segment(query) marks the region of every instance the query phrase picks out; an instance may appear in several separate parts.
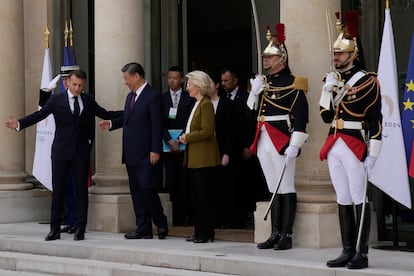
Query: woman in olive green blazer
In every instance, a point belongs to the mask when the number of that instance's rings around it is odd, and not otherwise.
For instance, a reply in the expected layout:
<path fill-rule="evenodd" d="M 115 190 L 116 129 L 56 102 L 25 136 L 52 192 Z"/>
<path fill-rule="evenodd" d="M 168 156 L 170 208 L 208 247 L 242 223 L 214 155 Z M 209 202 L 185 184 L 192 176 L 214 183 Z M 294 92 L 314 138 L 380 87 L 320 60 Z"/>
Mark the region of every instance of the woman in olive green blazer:
<path fill-rule="evenodd" d="M 214 132 L 215 126 L 215 116 L 213 106 L 209 99 L 206 95 L 210 88 L 210 79 L 208 75 L 201 71 L 192 71 L 185 76 L 188 78 L 187 89 L 191 97 L 195 98 L 196 102 L 188 120 L 186 128 L 184 132 L 179 138 L 180 142 L 187 145 L 184 155 L 184 166 L 189 167 L 190 187 L 190 191 L 194 210 L 195 220 L 194 235 L 185 240 L 196 243 L 203 243 L 214 240 L 214 211 L 215 207 L 214 196 L 217 173 L 217 167 L 220 163 L 220 157 L 217 143 Z"/>

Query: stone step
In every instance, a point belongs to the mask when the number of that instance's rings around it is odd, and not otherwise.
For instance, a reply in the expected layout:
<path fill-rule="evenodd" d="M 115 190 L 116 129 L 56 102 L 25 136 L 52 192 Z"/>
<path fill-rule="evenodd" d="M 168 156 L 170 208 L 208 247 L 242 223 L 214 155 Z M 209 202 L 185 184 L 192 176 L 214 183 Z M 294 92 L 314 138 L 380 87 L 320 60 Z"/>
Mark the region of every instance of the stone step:
<path fill-rule="evenodd" d="M 212 273 L 197 271 L 148 266 L 136 264 L 130 264 L 115 262 L 111 262 L 74 258 L 39 255 L 11 252 L 0 252 L 0 275 L 21 275 L 25 276 L 36 275 L 77 275 L 100 276 L 122 275 L 123 276 L 133 275 L 158 276 L 166 275 L 177 276 L 196 276 L 200 275 L 211 276 L 230 275 L 228 274 Z"/>
<path fill-rule="evenodd" d="M 171 238 L 161 241 L 156 239 L 152 240 L 125 241 L 121 240 L 117 242 L 112 239 L 106 240 L 107 244 L 95 239 L 89 235 L 89 241 L 75 242 L 71 240 L 60 240 L 51 242 L 29 239 L 1 239 L 0 269 L 21 270 L 27 272 L 81 275 L 199 275 L 245 275 L 249 276 L 264 275 L 272 275 L 291 276 L 295 275 L 314 276 L 332 276 L 336 275 L 359 276 L 412 276 L 412 272 L 385 269 L 372 268 L 361 270 L 349 270 L 345 268 L 328 268 L 319 260 L 320 256 L 306 249 L 294 249 L 282 253 L 271 250 L 257 250 L 254 245 L 226 242 L 217 242 L 199 245 L 184 242 L 180 239 Z M 314 257 L 305 260 L 294 257 L 303 254 L 314 254 Z M 245 255 L 246 251 L 257 253 Z M 101 237 L 106 235 L 99 233 Z"/>
<path fill-rule="evenodd" d="M 50 276 L 50 274 L 38 273 L 30 272 L 20 271 L 16 271 L 6 270 L 0 269 L 0 275 L 3 276 L 43 276 L 48 275 Z"/>
<path fill-rule="evenodd" d="M 166 269 L 180 275 L 196 275 L 202 273 L 223 274 L 252 276 L 263 275 L 293 276 L 297 275 L 312 276 L 354 276 L 412 276 L 414 269 L 413 255 L 409 252 L 393 251 L 387 251 L 371 248 L 369 255 L 369 268 L 362 270 L 350 270 L 346 268 L 326 268 L 326 260 L 337 257 L 342 248 L 322 248 L 316 249 L 295 247 L 287 251 L 263 250 L 257 249 L 255 244 L 249 243 L 222 241 L 216 241 L 203 244 L 196 244 L 184 241 L 184 239 L 170 236 L 163 240 L 155 238 L 150 240 L 126 240 L 122 233 L 87 232 L 84 241 L 73 241 L 73 235 L 62 234 L 60 240 L 45 242 L 44 238 L 48 231 L 50 226 L 33 223 L 18 223 L 16 224 L 0 224 L 0 252 L 9 253 L 19 253 L 38 256 L 46 258 L 69 258 L 72 262 L 83 261 L 78 266 L 94 267 L 94 263 L 112 263 L 121 267 L 142 266 L 152 268 Z M 35 260 L 33 266 L 38 262 L 57 271 L 59 268 L 53 268 L 53 263 Z M 126 275 L 118 273 L 112 272 L 108 275 Z M 156 275 L 169 275 L 164 272 Z M 106 267 L 99 264 L 98 268 Z M 5 269 L 1 264 L 0 269 Z"/>

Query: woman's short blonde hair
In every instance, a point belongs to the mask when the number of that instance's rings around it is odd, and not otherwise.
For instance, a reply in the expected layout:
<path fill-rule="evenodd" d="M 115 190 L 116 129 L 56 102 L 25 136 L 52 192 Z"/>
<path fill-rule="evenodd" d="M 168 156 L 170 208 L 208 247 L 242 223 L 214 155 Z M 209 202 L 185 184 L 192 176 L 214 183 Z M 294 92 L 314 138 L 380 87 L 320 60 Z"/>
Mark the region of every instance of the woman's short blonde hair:
<path fill-rule="evenodd" d="M 199 70 L 195 70 L 186 74 L 186 77 L 191 81 L 192 85 L 194 85 L 200 88 L 200 94 L 204 96 L 209 94 L 211 88 L 210 87 L 210 78 L 207 73 L 204 72 Z"/>

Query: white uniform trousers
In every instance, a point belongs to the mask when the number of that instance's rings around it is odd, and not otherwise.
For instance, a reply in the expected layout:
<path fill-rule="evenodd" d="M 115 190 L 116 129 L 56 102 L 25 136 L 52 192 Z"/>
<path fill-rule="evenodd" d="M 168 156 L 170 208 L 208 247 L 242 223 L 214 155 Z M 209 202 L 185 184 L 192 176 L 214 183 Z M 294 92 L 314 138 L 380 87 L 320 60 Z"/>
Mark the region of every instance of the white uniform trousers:
<path fill-rule="evenodd" d="M 257 147 L 257 155 L 261 165 L 267 184 L 268 188 L 271 193 L 275 192 L 280 175 L 282 167 L 285 161 L 285 156 L 278 153 L 271 140 L 264 126 L 262 126 L 260 135 Z M 283 178 L 277 193 L 280 194 L 295 193 L 294 179 L 295 175 L 296 159 L 293 159 L 287 164 Z"/>
<path fill-rule="evenodd" d="M 343 205 L 361 204 L 363 202 L 363 198 L 365 185 L 365 170 L 362 163 L 349 148 L 340 137 L 331 148 L 327 156 L 330 177 L 336 193 L 337 199 L 337 203 Z"/>

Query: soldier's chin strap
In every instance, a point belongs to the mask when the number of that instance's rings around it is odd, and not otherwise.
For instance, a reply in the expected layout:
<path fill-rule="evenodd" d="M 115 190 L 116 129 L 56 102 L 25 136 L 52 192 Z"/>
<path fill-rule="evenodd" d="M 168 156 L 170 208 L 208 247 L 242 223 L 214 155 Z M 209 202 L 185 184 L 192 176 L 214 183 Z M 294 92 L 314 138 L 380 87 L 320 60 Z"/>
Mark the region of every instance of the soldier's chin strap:
<path fill-rule="evenodd" d="M 357 58 L 358 50 L 356 49 L 352 52 L 346 52 L 349 54 L 349 58 L 342 64 L 340 68 L 335 68 L 339 71 L 343 71 L 342 70 L 344 71 L 347 70 L 348 67 L 351 62 Z M 355 66 L 353 65 L 351 66 L 349 67 L 351 67 Z"/>
<path fill-rule="evenodd" d="M 270 71 L 276 67 L 277 66 L 285 62 L 286 60 L 286 58 L 281 56 L 277 56 L 279 57 L 279 60 L 271 65 L 270 68 L 264 68 L 265 70 L 269 72 Z"/>

